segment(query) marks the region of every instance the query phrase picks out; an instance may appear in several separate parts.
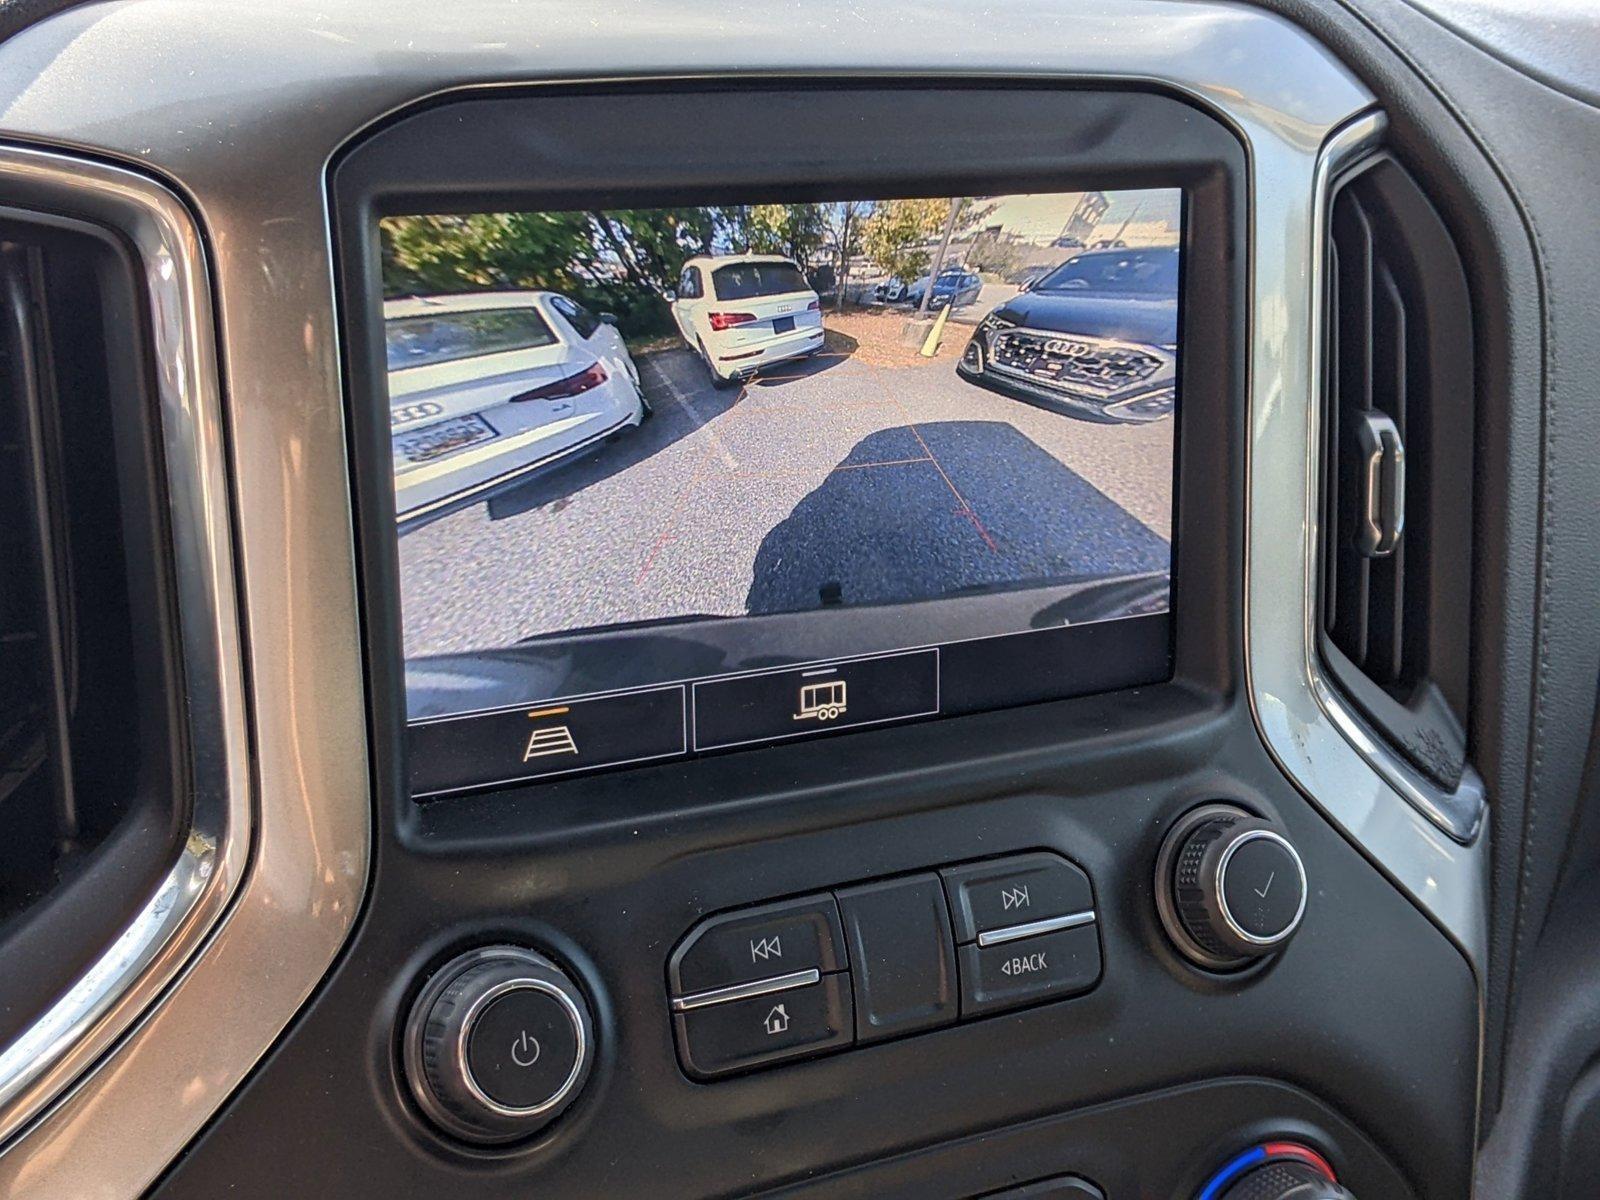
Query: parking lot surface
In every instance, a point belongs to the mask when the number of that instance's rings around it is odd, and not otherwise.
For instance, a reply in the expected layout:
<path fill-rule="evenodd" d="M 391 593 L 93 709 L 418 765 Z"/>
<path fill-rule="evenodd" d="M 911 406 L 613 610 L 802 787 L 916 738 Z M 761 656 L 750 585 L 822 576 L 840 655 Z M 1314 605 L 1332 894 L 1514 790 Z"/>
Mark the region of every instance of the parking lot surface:
<path fill-rule="evenodd" d="M 736 390 L 714 391 L 699 360 L 684 350 L 667 350 L 636 359 L 655 414 L 643 425 L 508 492 L 406 533 L 399 542 L 407 657 L 499 647 L 545 633 L 667 618 L 804 610 L 828 601 L 857 604 L 903 601 L 1047 581 L 1167 569 L 1172 505 L 1173 422 L 1111 426 L 1080 421 L 987 391 L 958 378 L 949 355 L 899 366 L 831 350 L 812 359 L 780 365 Z"/>

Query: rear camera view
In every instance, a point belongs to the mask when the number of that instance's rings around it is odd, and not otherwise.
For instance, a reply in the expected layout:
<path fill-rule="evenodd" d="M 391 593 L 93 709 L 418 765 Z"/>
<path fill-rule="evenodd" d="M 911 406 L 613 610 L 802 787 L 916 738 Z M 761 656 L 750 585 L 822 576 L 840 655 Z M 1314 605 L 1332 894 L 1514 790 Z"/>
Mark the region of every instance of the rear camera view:
<path fill-rule="evenodd" d="M 385 333 L 408 688 L 412 717 L 870 654 L 1167 611 L 1172 529 L 1181 192 L 1149 190 L 597 211 L 408 216 L 381 222 Z M 811 697 L 810 719 L 825 721 L 848 701 L 824 687 Z"/>

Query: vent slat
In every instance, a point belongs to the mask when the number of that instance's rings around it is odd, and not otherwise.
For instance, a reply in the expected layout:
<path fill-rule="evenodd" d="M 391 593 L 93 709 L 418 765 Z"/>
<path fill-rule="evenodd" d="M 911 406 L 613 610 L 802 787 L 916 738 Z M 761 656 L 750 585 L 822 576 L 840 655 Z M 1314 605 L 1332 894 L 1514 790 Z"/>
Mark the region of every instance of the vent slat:
<path fill-rule="evenodd" d="M 1324 422 L 1323 455 L 1325 486 L 1323 521 L 1327 531 L 1338 531 L 1341 487 L 1336 463 L 1340 432 L 1336 418 Z M 1330 532 L 1324 539 L 1322 548 L 1323 570 L 1323 628 L 1330 632 L 1339 620 L 1341 609 L 1339 602 L 1340 572 L 1339 539 L 1336 532 Z M 1341 271 L 1337 240 L 1333 238 L 1328 245 L 1329 261 L 1327 292 L 1328 311 L 1336 320 L 1340 310 L 1340 283 Z M 1327 355 L 1327 388 L 1329 396 L 1337 396 L 1340 386 L 1339 355 L 1335 347 L 1334 352 Z"/>
<path fill-rule="evenodd" d="M 1388 264 L 1379 264 L 1374 271 L 1374 299 L 1371 329 L 1373 334 L 1369 355 L 1372 366 L 1372 408 L 1391 416 L 1404 438 L 1404 416 L 1406 408 L 1406 359 L 1407 317 L 1405 301 Z M 1369 616 L 1371 644 L 1363 667 L 1374 680 L 1387 686 L 1400 684 L 1403 670 L 1405 597 L 1404 592 L 1404 540 L 1389 557 L 1374 561 L 1374 582 Z"/>

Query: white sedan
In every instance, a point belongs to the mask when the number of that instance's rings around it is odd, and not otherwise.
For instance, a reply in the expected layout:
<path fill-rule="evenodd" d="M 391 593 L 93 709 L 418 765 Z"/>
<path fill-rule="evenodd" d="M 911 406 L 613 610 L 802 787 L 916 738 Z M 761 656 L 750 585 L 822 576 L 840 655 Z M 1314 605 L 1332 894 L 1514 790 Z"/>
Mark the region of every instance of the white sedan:
<path fill-rule="evenodd" d="M 544 290 L 410 298 L 386 301 L 384 311 L 397 517 L 403 527 L 491 494 L 642 420 L 649 410 L 636 368 L 609 314 L 595 315 L 566 296 Z"/>
<path fill-rule="evenodd" d="M 819 298 L 794 260 L 779 256 L 747 254 L 724 256 L 698 256 L 686 262 L 675 293 L 669 293 L 672 315 L 685 342 L 702 358 L 716 387 L 732 386 L 766 365 L 814 353 L 822 348 L 824 335 Z"/>

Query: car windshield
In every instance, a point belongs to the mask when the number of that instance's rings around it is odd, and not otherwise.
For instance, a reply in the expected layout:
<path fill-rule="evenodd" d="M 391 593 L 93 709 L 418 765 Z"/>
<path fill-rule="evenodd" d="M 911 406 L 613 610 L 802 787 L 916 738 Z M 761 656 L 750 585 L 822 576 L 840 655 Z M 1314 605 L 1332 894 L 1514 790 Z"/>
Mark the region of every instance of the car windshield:
<path fill-rule="evenodd" d="M 557 340 L 542 314 L 532 306 L 440 314 L 429 314 L 392 318 L 386 321 L 386 354 L 388 370 L 437 364 L 482 355 L 550 346 Z"/>
<path fill-rule="evenodd" d="M 1034 291 L 1083 291 L 1172 296 L 1177 292 L 1179 255 L 1176 250 L 1122 251 L 1079 255 L 1058 267 L 1039 281 Z"/>
<path fill-rule="evenodd" d="M 713 273 L 716 297 L 722 300 L 739 300 L 804 291 L 809 287 L 798 268 L 793 263 L 777 261 L 756 261 L 730 264 L 717 268 Z"/>

